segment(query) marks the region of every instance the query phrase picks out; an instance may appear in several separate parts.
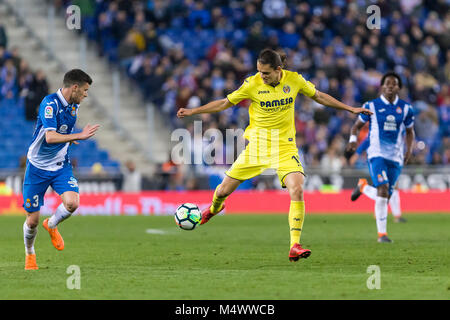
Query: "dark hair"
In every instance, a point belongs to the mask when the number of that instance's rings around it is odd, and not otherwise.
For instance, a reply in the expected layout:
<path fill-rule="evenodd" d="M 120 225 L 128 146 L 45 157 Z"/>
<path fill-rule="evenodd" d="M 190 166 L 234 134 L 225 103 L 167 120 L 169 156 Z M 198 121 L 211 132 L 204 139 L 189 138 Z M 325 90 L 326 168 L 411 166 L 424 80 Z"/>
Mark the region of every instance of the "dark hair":
<path fill-rule="evenodd" d="M 261 51 L 259 55 L 258 60 L 261 64 L 268 64 L 274 69 L 276 69 L 279 65 L 281 68 L 285 68 L 287 58 L 285 53 L 283 52 L 278 52 L 271 49 L 265 49 Z"/>
<path fill-rule="evenodd" d="M 92 80 L 90 76 L 86 73 L 83 71 L 79 69 L 73 69 L 69 71 L 64 75 L 63 83 L 64 87 L 69 87 L 75 84 L 82 85 L 87 82 L 90 86 L 92 84 Z"/>
<path fill-rule="evenodd" d="M 385 81 L 387 77 L 393 77 L 397 78 L 399 87 L 401 90 L 402 86 L 402 82 L 401 78 L 397 73 L 393 72 L 389 72 L 385 74 L 384 74 L 381 80 L 381 86 L 383 86 Z"/>

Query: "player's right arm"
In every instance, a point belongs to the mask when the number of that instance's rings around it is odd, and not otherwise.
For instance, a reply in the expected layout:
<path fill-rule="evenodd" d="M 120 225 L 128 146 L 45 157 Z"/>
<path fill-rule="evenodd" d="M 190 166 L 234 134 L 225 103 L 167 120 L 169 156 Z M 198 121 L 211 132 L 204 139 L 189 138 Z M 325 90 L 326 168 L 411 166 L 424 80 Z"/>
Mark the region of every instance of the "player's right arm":
<path fill-rule="evenodd" d="M 59 108 L 57 102 L 46 97 L 42 101 L 39 108 L 39 112 L 38 116 L 42 122 L 42 125 L 45 131 L 45 141 L 49 144 L 65 143 L 70 142 L 75 142 L 77 140 L 84 140 L 89 138 L 93 136 L 98 129 L 100 125 L 91 125 L 89 124 L 85 126 L 82 132 L 73 134 L 61 134 L 56 131 L 58 126 L 57 123 L 57 115 Z"/>
<path fill-rule="evenodd" d="M 223 98 L 225 99 L 216 100 L 208 103 L 202 106 L 196 108 L 188 109 L 184 108 L 180 108 L 177 113 L 178 118 L 184 118 L 185 116 L 189 116 L 197 114 L 206 113 L 214 113 L 222 111 L 232 106 L 233 104 L 227 99 L 229 98 Z"/>
<path fill-rule="evenodd" d="M 370 115 L 364 113 L 360 113 L 355 123 L 352 127 L 350 133 L 350 139 L 348 144 L 346 150 L 349 153 L 354 153 L 356 149 L 357 145 L 357 138 L 360 131 L 362 129 L 366 122 L 370 120 Z M 368 103 L 365 103 L 361 109 L 369 109 L 369 107 Z"/>
<path fill-rule="evenodd" d="M 202 106 L 195 108 L 190 109 L 180 108 L 177 113 L 177 116 L 180 118 L 197 114 L 206 113 L 213 113 L 222 111 L 236 104 L 245 99 L 251 98 L 249 93 L 250 87 L 250 77 L 245 79 L 241 86 L 236 90 L 229 94 L 226 98 L 210 102 Z"/>
<path fill-rule="evenodd" d="M 369 144 L 369 139 L 367 136 L 366 139 L 360 144 L 356 150 L 356 152 L 350 157 L 349 162 L 350 166 L 354 166 L 354 165 L 363 152 L 368 149 L 370 142 Z"/>
<path fill-rule="evenodd" d="M 357 147 L 357 137 L 359 133 L 359 132 L 363 127 L 366 124 L 358 118 L 354 125 L 352 127 L 350 133 L 350 138 L 349 142 L 347 146 L 347 152 L 349 152 L 354 153 Z"/>
<path fill-rule="evenodd" d="M 94 125 L 87 124 L 83 129 L 82 132 L 73 134 L 60 134 L 53 130 L 50 130 L 46 131 L 45 136 L 46 142 L 49 144 L 63 143 L 72 142 L 76 142 L 76 140 L 85 140 L 95 135 L 96 131 L 98 130 L 99 126 L 98 124 Z"/>

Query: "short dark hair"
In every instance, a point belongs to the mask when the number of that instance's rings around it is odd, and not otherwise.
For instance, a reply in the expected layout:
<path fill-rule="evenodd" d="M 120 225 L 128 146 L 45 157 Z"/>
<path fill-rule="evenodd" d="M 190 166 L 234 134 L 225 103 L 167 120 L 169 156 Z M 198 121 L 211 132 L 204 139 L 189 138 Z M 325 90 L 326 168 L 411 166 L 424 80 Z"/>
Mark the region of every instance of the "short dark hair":
<path fill-rule="evenodd" d="M 88 74 L 83 71 L 79 69 L 73 69 L 69 71 L 64 75 L 63 83 L 64 87 L 69 87 L 75 84 L 77 84 L 80 86 L 84 84 L 84 83 L 88 83 L 90 85 L 93 83 L 92 79 Z"/>
<path fill-rule="evenodd" d="M 287 58 L 285 54 L 271 49 L 265 49 L 260 52 L 260 53 L 258 57 L 258 61 L 262 64 L 268 64 L 274 69 L 275 69 L 280 66 L 281 68 L 285 68 L 286 60 Z"/>
<path fill-rule="evenodd" d="M 399 87 L 401 90 L 402 86 L 402 81 L 400 75 L 394 72 L 389 72 L 385 74 L 384 74 L 381 80 L 381 86 L 383 86 L 385 81 L 387 77 L 393 77 L 397 78 Z"/>

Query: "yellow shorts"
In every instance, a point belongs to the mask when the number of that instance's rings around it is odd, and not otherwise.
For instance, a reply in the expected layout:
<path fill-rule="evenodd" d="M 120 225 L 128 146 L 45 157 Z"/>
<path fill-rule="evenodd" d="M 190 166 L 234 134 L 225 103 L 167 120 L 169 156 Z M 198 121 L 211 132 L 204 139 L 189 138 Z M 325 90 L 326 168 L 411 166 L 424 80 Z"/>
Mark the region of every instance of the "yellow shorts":
<path fill-rule="evenodd" d="M 258 156 L 251 147 L 251 143 L 249 143 L 245 149 L 241 153 L 231 167 L 225 174 L 230 177 L 242 181 L 247 180 L 259 175 L 268 169 L 275 169 L 277 173 L 281 186 L 285 189 L 284 179 L 288 173 L 299 172 L 304 174 L 304 170 L 298 155 L 298 150 L 294 147 L 280 147 L 278 153 L 276 153 L 264 156 Z"/>

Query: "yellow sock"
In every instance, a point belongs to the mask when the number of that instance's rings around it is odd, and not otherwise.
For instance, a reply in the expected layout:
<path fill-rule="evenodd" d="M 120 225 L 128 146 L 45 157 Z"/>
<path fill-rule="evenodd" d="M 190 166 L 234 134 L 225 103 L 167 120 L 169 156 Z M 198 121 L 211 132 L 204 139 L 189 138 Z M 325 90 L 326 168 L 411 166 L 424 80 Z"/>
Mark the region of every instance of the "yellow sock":
<path fill-rule="evenodd" d="M 222 207 L 223 204 L 227 197 L 220 198 L 216 196 L 217 189 L 220 185 L 215 190 L 212 202 L 210 209 L 210 212 L 214 214 L 218 213 Z"/>
<path fill-rule="evenodd" d="M 290 206 L 289 215 L 290 237 L 290 248 L 296 243 L 300 243 L 300 238 L 304 220 L 305 214 L 305 206 L 304 201 L 291 201 Z"/>

